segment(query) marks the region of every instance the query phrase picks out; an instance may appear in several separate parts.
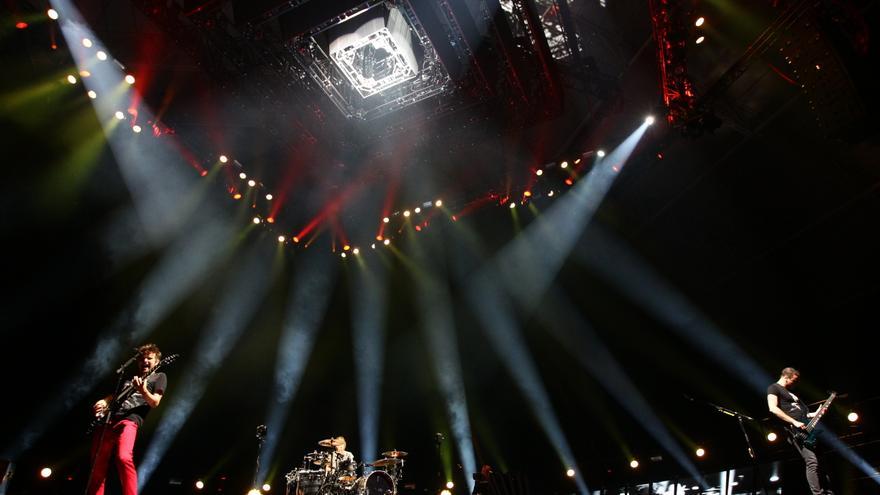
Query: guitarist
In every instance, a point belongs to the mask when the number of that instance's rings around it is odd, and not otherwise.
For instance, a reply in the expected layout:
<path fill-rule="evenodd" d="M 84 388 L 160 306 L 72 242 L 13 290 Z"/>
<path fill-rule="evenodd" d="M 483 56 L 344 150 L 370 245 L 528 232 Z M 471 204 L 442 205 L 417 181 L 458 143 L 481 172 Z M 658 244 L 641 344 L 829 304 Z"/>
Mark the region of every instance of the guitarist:
<path fill-rule="evenodd" d="M 805 429 L 810 418 L 815 416 L 817 412 L 809 412 L 807 406 L 794 394 L 788 390 L 799 379 L 799 371 L 791 367 L 786 367 L 781 372 L 779 379 L 767 388 L 767 399 L 769 411 L 786 423 L 789 428 Z M 825 491 L 821 486 L 819 474 L 819 463 L 816 453 L 808 446 L 796 440 L 793 436 L 789 434 L 788 439 L 805 461 L 807 482 L 813 495 L 820 495 L 833 493 L 829 490 Z"/>
<path fill-rule="evenodd" d="M 159 405 L 166 389 L 167 379 L 165 373 L 153 371 L 161 360 L 161 350 L 154 344 L 146 344 L 138 347 L 138 374 L 124 384 L 119 398 L 108 396 L 96 402 L 93 407 L 96 417 L 110 416 L 108 421 L 97 428 L 93 436 L 92 453 L 93 464 L 87 489 L 87 495 L 103 495 L 111 455 L 116 463 L 124 495 L 137 495 L 137 473 L 133 460 L 133 450 L 137 432 L 148 412 Z"/>

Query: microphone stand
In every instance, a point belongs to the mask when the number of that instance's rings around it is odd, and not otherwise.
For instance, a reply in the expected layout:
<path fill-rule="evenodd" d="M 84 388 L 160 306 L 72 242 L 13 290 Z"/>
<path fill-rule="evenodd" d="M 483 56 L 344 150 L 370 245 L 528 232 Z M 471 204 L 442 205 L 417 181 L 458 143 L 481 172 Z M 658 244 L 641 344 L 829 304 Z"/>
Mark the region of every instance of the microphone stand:
<path fill-rule="evenodd" d="M 754 495 L 757 493 L 758 475 L 758 467 L 757 458 L 748 434 L 744 426 L 743 419 L 754 421 L 754 418 L 734 410 L 706 401 L 707 404 L 715 409 L 719 412 L 726 415 L 731 416 L 736 418 L 739 427 L 743 434 L 747 447 L 747 451 L 751 461 L 753 470 L 752 474 L 753 480 L 751 493 Z"/>
<path fill-rule="evenodd" d="M 97 457 L 101 449 L 106 431 L 110 423 L 112 414 L 111 408 L 111 404 L 117 397 L 122 388 L 123 380 L 123 374 L 126 368 L 134 362 L 140 355 L 136 348 L 136 353 L 124 363 L 116 370 L 117 378 L 117 382 L 114 390 L 113 399 L 108 405 L 108 408 L 103 420 L 99 426 L 101 431 L 98 435 L 97 439 L 93 439 L 91 462 L 85 490 L 87 495 L 94 473 Z"/>

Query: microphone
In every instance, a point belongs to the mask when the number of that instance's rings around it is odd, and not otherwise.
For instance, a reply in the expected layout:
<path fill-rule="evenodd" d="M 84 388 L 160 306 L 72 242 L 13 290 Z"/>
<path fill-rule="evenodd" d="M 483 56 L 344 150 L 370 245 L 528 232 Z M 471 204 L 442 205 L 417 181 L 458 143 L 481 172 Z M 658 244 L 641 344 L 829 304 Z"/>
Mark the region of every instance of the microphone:
<path fill-rule="evenodd" d="M 139 350 L 136 348 L 134 349 L 135 353 L 136 354 L 129 359 L 116 370 L 117 375 L 118 374 L 122 374 L 127 367 L 131 364 L 138 358 L 140 354 Z"/>

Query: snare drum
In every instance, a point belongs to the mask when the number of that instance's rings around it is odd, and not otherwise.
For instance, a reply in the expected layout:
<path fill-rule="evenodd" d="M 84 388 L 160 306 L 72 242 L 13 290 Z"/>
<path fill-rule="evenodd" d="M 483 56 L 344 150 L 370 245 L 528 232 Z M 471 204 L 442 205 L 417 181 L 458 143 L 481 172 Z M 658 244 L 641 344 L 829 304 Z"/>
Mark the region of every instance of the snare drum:
<path fill-rule="evenodd" d="M 370 473 L 366 476 L 362 477 L 357 480 L 357 495 L 396 495 L 396 486 L 393 478 L 386 472 L 377 470 Z"/>

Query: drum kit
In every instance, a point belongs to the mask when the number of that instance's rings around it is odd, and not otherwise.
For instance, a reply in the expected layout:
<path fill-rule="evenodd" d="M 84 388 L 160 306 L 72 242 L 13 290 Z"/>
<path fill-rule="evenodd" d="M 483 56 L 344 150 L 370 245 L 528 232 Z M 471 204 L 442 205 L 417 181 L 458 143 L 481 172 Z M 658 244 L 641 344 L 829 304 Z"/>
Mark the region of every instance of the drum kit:
<path fill-rule="evenodd" d="M 363 476 L 358 476 L 356 464 L 336 450 L 316 450 L 304 456 L 302 466 L 286 474 L 287 484 L 287 495 L 396 495 L 398 481 L 402 478 L 405 453 L 396 449 L 382 453 L 383 458 L 366 464 L 363 470 Z M 336 447 L 332 438 L 317 442 L 320 447 Z M 366 466 L 372 467 L 373 471 L 367 472 Z"/>

